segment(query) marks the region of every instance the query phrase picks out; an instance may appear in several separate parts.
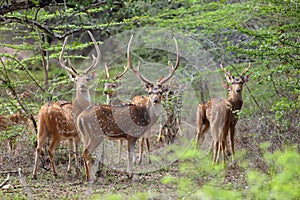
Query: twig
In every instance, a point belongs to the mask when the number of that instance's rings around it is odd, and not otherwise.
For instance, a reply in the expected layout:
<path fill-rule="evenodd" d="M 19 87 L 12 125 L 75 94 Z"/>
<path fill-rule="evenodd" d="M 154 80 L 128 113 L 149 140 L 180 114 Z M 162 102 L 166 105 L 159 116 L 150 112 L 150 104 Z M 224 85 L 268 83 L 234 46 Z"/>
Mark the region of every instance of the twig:
<path fill-rule="evenodd" d="M 7 174 L 14 173 L 18 173 L 18 171 L 3 171 L 1 172 L 0 173 L 1 174 Z"/>
<path fill-rule="evenodd" d="M 26 182 L 25 178 L 22 174 L 21 172 L 21 168 L 18 168 L 19 178 L 20 176 L 20 182 L 24 187 L 26 194 L 27 192 L 28 198 L 29 199 L 33 199 L 32 193 L 29 188 Z"/>
<path fill-rule="evenodd" d="M 5 185 L 6 185 L 9 180 L 10 176 L 10 172 L 9 174 L 8 172 L 7 177 L 0 185 L 0 189 L 1 188 Z"/>

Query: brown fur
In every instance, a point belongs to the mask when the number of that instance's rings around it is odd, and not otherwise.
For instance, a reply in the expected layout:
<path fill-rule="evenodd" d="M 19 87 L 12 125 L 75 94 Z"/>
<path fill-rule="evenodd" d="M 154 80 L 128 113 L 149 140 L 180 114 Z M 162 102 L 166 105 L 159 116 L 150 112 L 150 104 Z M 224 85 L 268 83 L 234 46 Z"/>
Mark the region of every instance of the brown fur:
<path fill-rule="evenodd" d="M 240 110 L 243 104 L 242 93 L 242 88 L 243 84 L 249 80 L 249 76 L 243 76 L 250 67 L 250 63 L 249 66 L 242 74 L 239 78 L 235 78 L 228 72 L 223 68 L 226 76 L 227 81 L 230 85 L 224 83 L 224 88 L 228 90 L 229 94 L 227 99 L 223 99 L 217 98 L 212 99 L 205 104 L 204 103 L 200 103 L 197 108 L 197 127 L 196 140 L 197 146 L 202 144 L 209 127 L 211 127 L 212 141 L 214 148 L 214 152 L 213 163 L 216 163 L 219 157 L 219 153 L 221 150 L 223 157 L 223 162 L 225 165 L 225 149 L 227 149 L 227 140 L 228 130 L 230 133 L 230 143 L 232 158 L 234 161 L 234 144 L 235 126 L 238 120 L 236 112 Z"/>
<path fill-rule="evenodd" d="M 72 154 L 71 150 L 73 145 L 73 140 L 78 144 L 79 140 L 78 134 L 76 129 L 72 112 L 72 105 L 70 102 L 66 102 L 58 101 L 60 102 L 45 103 L 41 108 L 39 112 L 38 121 L 39 122 L 37 138 L 37 145 L 35 159 L 35 163 L 33 173 L 33 178 L 37 178 L 38 159 L 40 155 L 43 146 L 47 140 L 47 138 L 51 138 L 50 145 L 48 151 L 49 156 L 52 170 L 53 173 L 56 177 L 57 173 L 56 168 L 54 160 L 54 152 L 57 147 L 62 140 L 69 140 L 69 159 L 68 172 L 70 171 Z"/>

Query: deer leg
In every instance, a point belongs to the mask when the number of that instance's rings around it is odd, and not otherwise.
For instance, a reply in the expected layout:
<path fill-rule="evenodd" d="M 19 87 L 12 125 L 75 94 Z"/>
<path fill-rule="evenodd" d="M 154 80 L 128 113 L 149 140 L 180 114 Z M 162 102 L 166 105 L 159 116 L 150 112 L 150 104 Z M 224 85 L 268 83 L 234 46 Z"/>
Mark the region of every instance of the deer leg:
<path fill-rule="evenodd" d="M 92 140 L 93 139 L 91 139 L 88 144 L 84 148 L 82 156 L 83 156 L 85 169 L 86 171 L 86 180 L 89 181 L 94 181 L 96 177 L 95 178 L 95 174 L 92 169 L 93 165 L 92 166 L 91 155 L 93 153 L 103 140 L 103 137 Z"/>
<path fill-rule="evenodd" d="M 145 138 L 140 138 L 139 141 L 140 142 L 139 147 L 139 160 L 138 164 L 140 165 L 142 162 L 143 150 Z"/>
<path fill-rule="evenodd" d="M 198 148 L 199 146 L 199 145 L 203 144 L 206 134 L 209 128 L 209 124 L 207 122 L 205 125 L 204 123 L 204 127 L 203 129 L 201 128 L 200 132 L 197 132 L 196 140 L 196 144 Z"/>
<path fill-rule="evenodd" d="M 150 143 L 148 138 L 145 138 L 146 145 L 147 151 L 147 153 L 148 163 L 151 164 L 150 155 Z"/>
<path fill-rule="evenodd" d="M 135 145 L 137 138 L 133 137 L 131 137 L 126 140 L 128 140 L 127 144 L 128 156 L 128 163 L 127 170 L 129 174 L 129 177 L 132 178 L 133 176 L 132 170 L 132 166 L 134 155 L 134 151 Z"/>
<path fill-rule="evenodd" d="M 222 140 L 220 143 L 221 145 L 221 149 L 223 162 L 223 166 L 227 165 L 226 164 L 225 153 L 225 141 Z"/>
<path fill-rule="evenodd" d="M 234 149 L 234 141 L 235 127 L 230 127 L 230 143 L 232 156 L 232 160 L 234 163 L 234 152 L 235 154 Z"/>
<path fill-rule="evenodd" d="M 217 147 L 217 151 L 216 162 L 217 163 L 219 159 L 221 148 L 221 142 L 220 141 L 216 142 L 218 143 Z"/>
<path fill-rule="evenodd" d="M 80 141 L 80 138 L 78 137 L 77 136 L 74 140 L 74 145 L 75 159 L 75 164 L 76 172 L 78 175 L 80 171 L 79 170 L 79 166 L 78 151 L 78 145 Z"/>
<path fill-rule="evenodd" d="M 82 156 L 84 160 L 84 165 L 86 173 L 86 181 L 90 181 L 91 179 L 90 167 L 91 157 L 90 152 L 86 149 L 84 149 L 82 155 Z"/>
<path fill-rule="evenodd" d="M 214 142 L 214 147 L 213 160 L 212 164 L 215 164 L 216 162 L 216 156 L 218 148 L 218 142 L 214 141 L 213 144 Z"/>
<path fill-rule="evenodd" d="M 162 134 L 163 130 L 163 127 L 161 123 L 160 123 L 159 127 L 160 126 L 159 130 L 159 134 L 157 140 L 157 142 L 161 142 L 162 141 L 163 133 Z"/>
<path fill-rule="evenodd" d="M 121 162 L 121 153 L 122 149 L 123 141 L 121 138 L 118 142 L 119 143 L 119 147 L 118 158 L 118 164 L 122 163 Z"/>
<path fill-rule="evenodd" d="M 46 141 L 47 137 L 47 136 L 46 132 L 45 134 L 46 128 L 43 124 L 42 126 L 41 124 L 40 129 L 37 135 L 37 144 L 35 156 L 35 161 L 33 173 L 33 179 L 36 179 L 37 177 L 37 170 L 39 158 L 41 153 L 42 149 L 43 146 Z"/>
<path fill-rule="evenodd" d="M 202 118 L 201 113 L 200 106 L 197 107 L 196 120 L 197 127 L 196 132 L 196 147 L 197 147 L 201 144 L 199 143 L 203 144 L 202 143 L 204 139 L 204 137 L 202 140 Z M 201 139 L 201 143 L 200 141 Z"/>
<path fill-rule="evenodd" d="M 208 121 L 206 117 L 206 115 L 205 108 L 203 104 L 201 104 L 197 107 L 196 118 L 197 129 L 196 132 L 196 146 L 199 147 L 203 142 L 205 138 L 205 133 L 207 132 L 208 128 Z"/>
<path fill-rule="evenodd" d="M 55 175 L 53 176 L 57 176 L 56 168 L 54 158 L 54 152 L 59 143 L 60 140 L 53 137 L 50 144 L 48 151 L 49 159 L 50 157 L 50 162 L 53 174 Z"/>
<path fill-rule="evenodd" d="M 68 154 L 69 158 L 67 170 L 68 173 L 71 173 L 71 164 L 72 160 L 73 146 L 73 142 L 74 142 L 73 138 L 72 138 L 68 140 Z"/>

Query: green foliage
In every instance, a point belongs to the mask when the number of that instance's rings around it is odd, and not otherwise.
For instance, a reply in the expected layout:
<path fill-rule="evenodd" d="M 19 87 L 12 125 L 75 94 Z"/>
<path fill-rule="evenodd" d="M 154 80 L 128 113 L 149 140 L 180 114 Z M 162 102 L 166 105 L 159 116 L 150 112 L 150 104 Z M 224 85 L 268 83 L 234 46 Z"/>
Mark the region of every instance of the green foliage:
<path fill-rule="evenodd" d="M 247 192 L 247 198 L 252 199 L 280 199 L 285 198 L 292 199 L 296 199 L 300 198 L 300 193 L 297 189 L 300 185 L 298 180 L 300 175 L 300 171 L 298 167 L 295 167 L 300 163 L 300 158 L 299 154 L 296 149 L 288 148 L 284 150 L 279 150 L 274 153 L 270 153 L 266 152 L 264 155 L 265 160 L 268 164 L 269 170 L 268 174 L 263 173 L 258 171 L 249 171 L 247 177 L 249 185 L 249 188 Z"/>
<path fill-rule="evenodd" d="M 195 152 L 194 150 L 194 156 L 192 156 L 192 151 L 188 149 L 187 154 L 180 158 L 182 162 L 180 165 L 182 176 L 178 177 L 167 175 L 162 179 L 162 183 L 168 185 L 173 185 L 177 187 L 177 194 L 179 199 L 183 198 L 194 199 L 280 199 L 285 198 L 292 199 L 296 199 L 300 198 L 300 193 L 298 189 L 300 185 L 299 183 L 300 169 L 297 167 L 300 162 L 300 156 L 296 149 L 288 148 L 271 153 L 266 150 L 269 146 L 269 144 L 264 144 L 261 146 L 264 153 L 264 159 L 269 169 L 267 172 L 263 172 L 253 169 L 247 170 L 249 163 L 239 164 L 234 168 L 242 168 L 246 173 L 246 188 L 240 188 L 234 189 L 225 183 L 224 184 L 225 175 L 229 169 L 224 168 L 219 165 L 211 165 L 211 158 L 206 157 L 201 159 L 198 157 L 203 153 Z"/>
<path fill-rule="evenodd" d="M 291 115 L 290 111 L 294 111 L 294 117 L 299 117 L 299 113 L 296 111 L 299 111 L 300 107 L 300 100 L 298 95 L 298 99 L 292 100 L 286 97 L 283 97 L 279 99 L 272 105 L 271 110 L 272 111 L 275 113 L 275 118 L 279 126 L 286 129 L 290 128 L 291 122 L 289 118 L 289 115 Z"/>

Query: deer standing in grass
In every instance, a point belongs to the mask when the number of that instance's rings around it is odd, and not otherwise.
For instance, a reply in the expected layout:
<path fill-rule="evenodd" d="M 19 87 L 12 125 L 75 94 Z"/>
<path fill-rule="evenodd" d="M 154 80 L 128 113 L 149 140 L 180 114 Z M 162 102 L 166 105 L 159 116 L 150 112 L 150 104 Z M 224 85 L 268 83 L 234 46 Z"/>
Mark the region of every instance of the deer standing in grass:
<path fill-rule="evenodd" d="M 223 164 L 225 164 L 225 150 L 227 147 L 227 142 L 228 130 L 230 133 L 230 145 L 231 149 L 232 159 L 234 162 L 234 142 L 235 126 L 238 120 L 237 112 L 242 108 L 243 103 L 242 92 L 243 84 L 249 80 L 250 76 L 244 76 L 251 66 L 249 62 L 249 67 L 245 69 L 241 75 L 237 79 L 221 65 L 226 77 L 227 83 L 222 86 L 229 91 L 229 95 L 227 99 L 215 98 L 212 99 L 205 104 L 204 103 L 200 103 L 197 108 L 197 113 L 196 117 L 197 127 L 196 140 L 197 146 L 201 145 L 204 140 L 209 127 L 211 127 L 212 140 L 212 145 L 214 145 L 213 163 L 216 163 L 219 157 L 220 151 L 222 152 L 223 160 Z"/>
<path fill-rule="evenodd" d="M 4 116 L 0 115 L 0 132 L 5 131 L 5 132 L 12 128 L 13 126 L 18 125 L 26 125 L 28 122 L 28 118 L 22 114 L 20 113 L 22 112 L 18 111 L 16 113 L 9 116 Z M 16 139 L 17 135 L 13 135 L 15 136 L 8 137 L 5 141 L 7 142 L 8 147 L 8 151 L 10 154 L 13 153 L 15 142 L 16 144 Z"/>
<path fill-rule="evenodd" d="M 86 173 L 86 177 L 87 181 L 91 181 L 95 179 L 95 177 L 92 171 L 91 155 L 103 140 L 105 138 L 112 140 L 127 139 L 128 162 L 127 169 L 130 177 L 132 177 L 132 168 L 134 149 L 137 139 L 143 136 L 146 131 L 156 122 L 161 110 L 161 98 L 163 93 L 167 91 L 164 85 L 173 75 L 179 64 L 179 55 L 177 42 L 174 37 L 176 45 L 177 60 L 175 66 L 172 66 L 171 72 L 165 77 L 154 83 L 143 77 L 140 73 L 140 62 L 138 65 L 137 69 L 134 69 L 130 60 L 130 47 L 132 36 L 128 45 L 127 53 L 128 65 L 140 80 L 146 84 L 146 90 L 149 95 L 146 105 L 141 105 L 129 103 L 125 103 L 120 105 L 97 105 L 91 106 L 83 111 L 77 118 L 77 125 L 82 141 L 84 145 L 83 150 L 83 156 Z"/>
<path fill-rule="evenodd" d="M 128 69 L 128 67 L 125 67 L 123 72 L 119 74 L 110 82 L 105 83 L 104 91 L 104 95 L 105 93 L 107 97 L 107 105 L 118 105 L 126 103 L 122 101 L 118 98 L 117 89 L 120 85 L 120 79 L 124 76 Z M 149 139 L 145 137 L 141 137 L 139 140 L 140 147 L 139 150 L 139 163 L 137 164 L 141 164 L 142 162 L 143 148 L 145 142 L 147 150 L 148 156 L 148 163 L 151 163 L 150 158 L 150 146 Z M 148 97 L 144 96 L 136 96 L 132 99 L 131 103 L 134 104 L 142 105 L 146 105 L 148 100 Z M 121 156 L 123 141 L 125 139 L 120 139 L 119 142 L 118 163 L 121 163 Z M 105 62 L 105 66 L 106 78 L 109 82 L 110 79 L 109 70 L 109 68 Z M 149 135 L 149 134 L 151 130 L 150 128 L 145 135 Z"/>
<path fill-rule="evenodd" d="M 33 173 L 33 178 L 36 179 L 37 175 L 38 160 L 41 153 L 42 148 L 44 144 L 47 140 L 47 138 L 51 138 L 50 144 L 48 151 L 51 166 L 53 174 L 57 176 L 56 166 L 54 160 L 54 152 L 57 147 L 62 140 L 68 140 L 69 160 L 67 171 L 70 172 L 71 168 L 72 152 L 73 146 L 73 142 L 75 142 L 75 158 L 77 163 L 77 144 L 80 140 L 75 124 L 76 118 L 82 110 L 91 104 L 89 97 L 88 83 L 95 77 L 95 73 L 90 73 L 92 69 L 96 67 L 100 61 L 101 55 L 100 49 L 95 40 L 92 34 L 88 32 L 94 44 L 97 53 L 97 57 L 93 56 L 93 61 L 92 65 L 85 70 L 82 74 L 78 73 L 72 65 L 69 59 L 68 62 L 69 66 L 68 68 L 63 60 L 63 55 L 66 45 L 67 41 L 67 37 L 65 38 L 61 52 L 59 58 L 60 65 L 70 74 L 71 78 L 76 84 L 76 96 L 73 103 L 69 102 L 62 101 L 45 103 L 41 108 L 39 112 L 38 122 L 39 122 L 37 137 L 37 145 L 35 157 L 35 161 Z"/>

